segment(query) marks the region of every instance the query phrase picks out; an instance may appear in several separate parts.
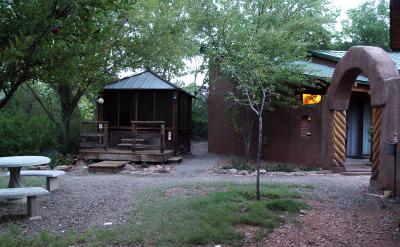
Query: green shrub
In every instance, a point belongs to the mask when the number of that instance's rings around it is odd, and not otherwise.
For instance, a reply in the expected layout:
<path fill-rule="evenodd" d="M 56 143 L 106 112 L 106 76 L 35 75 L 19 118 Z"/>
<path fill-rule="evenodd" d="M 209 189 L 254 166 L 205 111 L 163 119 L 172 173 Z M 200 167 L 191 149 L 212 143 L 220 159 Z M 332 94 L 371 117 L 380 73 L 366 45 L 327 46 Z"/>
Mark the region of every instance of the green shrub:
<path fill-rule="evenodd" d="M 269 164 L 266 166 L 266 170 L 269 172 L 293 172 L 299 170 L 299 169 L 296 165 L 292 164 L 284 163 L 271 163 L 273 164 Z"/>
<path fill-rule="evenodd" d="M 228 164 L 222 167 L 224 169 L 229 169 L 233 168 L 239 170 L 247 170 L 254 171 L 255 169 L 255 165 L 250 161 L 249 161 L 242 157 L 236 156 L 231 156 Z"/>

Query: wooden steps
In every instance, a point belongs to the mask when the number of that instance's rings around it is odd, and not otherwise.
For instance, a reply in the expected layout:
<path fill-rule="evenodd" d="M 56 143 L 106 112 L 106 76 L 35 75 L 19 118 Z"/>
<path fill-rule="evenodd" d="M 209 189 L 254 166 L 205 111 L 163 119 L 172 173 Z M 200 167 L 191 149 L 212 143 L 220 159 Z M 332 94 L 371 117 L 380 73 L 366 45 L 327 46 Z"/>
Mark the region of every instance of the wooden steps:
<path fill-rule="evenodd" d="M 86 142 L 84 143 L 80 143 L 80 147 L 83 148 L 104 148 L 105 146 L 105 144 L 103 144 L 92 142 Z"/>
<path fill-rule="evenodd" d="M 132 148 L 133 144 L 132 146 L 132 143 L 121 143 L 116 145 L 119 147 L 126 148 Z M 135 149 L 146 149 L 147 147 L 142 144 L 135 144 Z"/>
<path fill-rule="evenodd" d="M 128 143 L 126 142 L 132 143 L 132 139 L 128 139 L 125 138 L 121 139 L 122 144 L 123 143 Z M 146 142 L 146 140 L 142 138 L 136 138 L 136 143 L 141 143 Z"/>
<path fill-rule="evenodd" d="M 180 163 L 183 159 L 183 157 L 178 157 L 180 156 L 176 157 L 172 157 L 167 160 L 168 163 Z"/>
<path fill-rule="evenodd" d="M 81 148 L 79 151 L 79 158 L 86 160 L 111 160 L 118 161 L 147 162 L 151 162 L 160 163 L 167 162 L 168 159 L 174 156 L 174 150 L 165 150 L 162 154 L 159 149 L 151 149 L 135 150 L 129 149 L 126 150 L 114 148 L 106 148 L 108 149 L 100 148 L 93 148 L 87 149 Z"/>
<path fill-rule="evenodd" d="M 342 175 L 347 176 L 366 176 L 370 175 L 368 176 L 372 175 L 372 172 L 368 171 L 345 171 L 341 173 Z"/>
<path fill-rule="evenodd" d="M 128 162 L 126 161 L 104 161 L 96 163 L 89 165 L 88 164 L 89 172 L 92 173 L 99 173 L 97 172 L 106 173 L 117 173 L 121 172 L 124 167 Z"/>
<path fill-rule="evenodd" d="M 132 139 L 128 138 L 122 138 L 121 141 L 121 143 L 117 144 L 118 147 L 122 149 L 132 149 Z M 147 147 L 143 146 L 145 145 L 147 141 L 145 139 L 141 138 L 136 138 L 135 150 L 136 149 L 138 149 L 143 150 L 147 148 L 151 148 L 152 147 Z"/>

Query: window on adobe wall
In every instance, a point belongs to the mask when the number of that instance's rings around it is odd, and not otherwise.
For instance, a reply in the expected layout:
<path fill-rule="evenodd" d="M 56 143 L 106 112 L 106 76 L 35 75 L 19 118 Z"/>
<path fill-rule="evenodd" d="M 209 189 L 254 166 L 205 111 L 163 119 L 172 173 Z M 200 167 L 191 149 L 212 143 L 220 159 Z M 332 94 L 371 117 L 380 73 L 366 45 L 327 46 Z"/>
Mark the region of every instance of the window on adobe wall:
<path fill-rule="evenodd" d="M 301 137 L 308 137 L 312 135 L 311 120 L 312 120 L 310 116 L 308 115 L 303 115 L 300 121 L 299 128 L 299 133 Z"/>

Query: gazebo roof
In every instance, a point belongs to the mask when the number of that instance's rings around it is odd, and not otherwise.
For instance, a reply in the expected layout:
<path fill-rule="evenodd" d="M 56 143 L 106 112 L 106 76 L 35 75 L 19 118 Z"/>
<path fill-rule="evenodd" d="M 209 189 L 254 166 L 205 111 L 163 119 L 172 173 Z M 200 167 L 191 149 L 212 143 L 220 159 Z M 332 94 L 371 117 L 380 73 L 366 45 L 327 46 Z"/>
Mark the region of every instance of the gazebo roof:
<path fill-rule="evenodd" d="M 103 88 L 106 90 L 178 90 L 183 92 L 192 96 L 191 94 L 181 88 L 170 82 L 160 76 L 149 70 L 131 76 L 123 78 L 117 81 L 107 85 Z"/>

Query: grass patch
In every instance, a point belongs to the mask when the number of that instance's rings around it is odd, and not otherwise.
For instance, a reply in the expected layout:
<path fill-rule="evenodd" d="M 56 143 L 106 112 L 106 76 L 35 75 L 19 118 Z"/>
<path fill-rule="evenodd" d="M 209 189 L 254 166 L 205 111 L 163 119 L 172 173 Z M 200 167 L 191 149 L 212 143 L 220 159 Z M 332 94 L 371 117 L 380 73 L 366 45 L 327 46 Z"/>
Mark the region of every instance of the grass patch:
<path fill-rule="evenodd" d="M 154 246 L 182 246 L 220 244 L 241 245 L 243 236 L 234 229 L 236 225 L 249 225 L 256 226 L 260 229 L 259 235 L 263 236 L 278 226 L 285 220 L 282 215 L 291 216 L 307 206 L 296 199 L 301 197 L 298 191 L 294 191 L 295 187 L 288 185 L 262 185 L 261 190 L 262 201 L 255 200 L 255 190 L 254 185 L 246 185 L 236 186 L 230 185 L 218 187 L 218 190 L 194 197 L 163 197 L 161 192 L 159 196 L 143 197 L 140 201 L 140 206 L 133 211 L 129 221 L 125 224 L 106 229 L 96 229 L 88 230 L 85 234 L 51 235 L 46 233 L 34 238 L 21 237 L 17 232 L 10 231 L 7 235 L 0 236 L 0 242 L 7 246 L 64 246 L 68 245 L 101 246 L 135 245 Z"/>
<path fill-rule="evenodd" d="M 46 182 L 44 178 L 37 177 L 33 177 L 21 176 L 21 187 L 45 187 Z M 0 176 L 0 188 L 7 188 L 8 186 L 9 180 L 9 176 Z"/>

